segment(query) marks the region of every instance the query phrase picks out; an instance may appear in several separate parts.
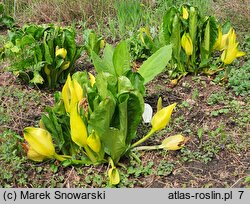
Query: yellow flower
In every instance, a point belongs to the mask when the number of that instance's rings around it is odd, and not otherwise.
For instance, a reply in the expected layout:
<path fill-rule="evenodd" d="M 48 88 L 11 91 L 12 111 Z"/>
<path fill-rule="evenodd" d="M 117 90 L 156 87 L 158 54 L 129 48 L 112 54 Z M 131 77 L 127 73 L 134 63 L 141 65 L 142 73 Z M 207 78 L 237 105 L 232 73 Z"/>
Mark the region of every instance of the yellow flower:
<path fill-rule="evenodd" d="M 73 90 L 72 85 L 72 83 L 70 75 L 68 75 L 65 85 L 63 86 L 62 93 L 62 99 L 64 103 L 65 109 L 67 113 L 70 113 L 70 108 L 71 92 L 72 88 Z"/>
<path fill-rule="evenodd" d="M 182 15 L 183 19 L 187 20 L 189 16 L 188 12 L 186 8 L 186 7 L 183 6 L 182 9 Z"/>
<path fill-rule="evenodd" d="M 223 49 L 222 45 L 223 47 L 222 42 L 222 30 L 220 26 L 218 28 L 218 36 L 214 46 L 215 51 L 216 50 L 222 50 Z"/>
<path fill-rule="evenodd" d="M 236 34 L 234 29 L 232 28 L 231 27 L 229 31 L 228 32 L 228 33 L 222 35 L 222 30 L 220 26 L 218 29 L 218 36 L 215 44 L 214 47 L 215 50 L 220 50 L 218 51 L 226 49 L 229 46 L 233 46 L 236 42 Z"/>
<path fill-rule="evenodd" d="M 39 122 L 39 127 L 46 130 L 46 128 L 42 119 L 40 119 Z"/>
<path fill-rule="evenodd" d="M 28 149 L 27 155 L 28 159 L 38 162 L 42 162 L 44 160 L 48 158 L 48 157 L 42 155 L 38 153 L 31 147 Z"/>
<path fill-rule="evenodd" d="M 172 112 L 176 105 L 176 103 L 173 104 L 168 106 L 162 109 L 156 113 L 153 117 L 151 121 L 152 127 L 152 128 L 154 131 L 158 131 L 164 129 L 169 122 Z"/>
<path fill-rule="evenodd" d="M 65 70 L 69 68 L 70 64 L 70 61 L 68 61 L 61 66 L 61 70 Z"/>
<path fill-rule="evenodd" d="M 120 180 L 119 172 L 117 168 L 115 167 L 111 167 L 113 168 L 109 169 L 108 174 L 110 182 L 111 185 L 115 185 L 119 184 Z"/>
<path fill-rule="evenodd" d="M 157 103 L 157 112 L 161 110 L 162 108 L 162 98 L 160 96 Z"/>
<path fill-rule="evenodd" d="M 73 106 L 72 104 L 70 115 L 70 119 L 71 137 L 72 139 L 78 146 L 83 147 L 87 145 L 87 138 L 88 132 L 87 134 L 87 129 L 79 113 L 78 112 L 78 105 L 76 102 Z"/>
<path fill-rule="evenodd" d="M 71 103 L 73 103 L 73 104 L 82 100 L 83 98 L 83 90 L 81 86 L 77 81 L 73 79 L 73 90 L 71 90 L 71 95 L 72 95 L 71 99 Z M 75 97 L 77 98 L 74 98 Z"/>
<path fill-rule="evenodd" d="M 234 29 L 232 28 L 231 28 L 228 33 L 227 38 L 226 47 L 228 47 L 232 46 L 236 44 L 236 34 Z"/>
<path fill-rule="evenodd" d="M 168 150 L 178 150 L 182 148 L 185 144 L 187 140 L 184 136 L 180 135 L 173 135 L 175 136 L 171 136 L 163 140 L 162 144 L 160 146 L 165 149 Z"/>
<path fill-rule="evenodd" d="M 50 75 L 50 71 L 51 72 L 47 65 L 45 65 L 44 70 L 44 72 L 48 75 Z"/>
<path fill-rule="evenodd" d="M 93 133 L 88 136 L 87 141 L 88 146 L 95 152 L 97 153 L 100 152 L 101 148 L 101 142 L 99 136 L 97 135 L 93 132 Z"/>
<path fill-rule="evenodd" d="M 224 64 L 230 64 L 238 57 L 244 56 L 246 54 L 243 52 L 238 50 L 238 43 L 233 44 L 235 45 L 231 45 L 226 48 L 223 52 L 221 56 L 221 59 Z"/>
<path fill-rule="evenodd" d="M 106 41 L 102 40 L 100 42 L 100 49 L 104 48 L 105 44 L 105 42 Z"/>
<path fill-rule="evenodd" d="M 96 81 L 94 75 L 92 75 L 89 71 L 88 74 L 90 79 L 90 83 L 92 87 L 93 87 Z"/>
<path fill-rule="evenodd" d="M 71 78 L 69 74 L 68 76 L 65 85 L 63 86 L 62 93 L 62 98 L 64 103 L 65 109 L 67 113 L 70 113 L 71 106 L 74 106 L 76 102 L 77 103 L 80 102 L 83 98 L 83 90 L 80 84 L 75 80 L 71 81 Z"/>
<path fill-rule="evenodd" d="M 26 127 L 23 132 L 25 140 L 28 142 L 30 149 L 31 149 L 29 154 L 31 158 L 34 158 L 38 156 L 36 155 L 40 155 L 42 159 L 43 158 L 53 158 L 55 154 L 55 150 L 50 133 L 46 130 L 41 128 L 27 127 Z"/>
<path fill-rule="evenodd" d="M 58 46 L 56 46 L 56 52 L 55 53 L 56 57 L 59 56 L 64 59 L 65 59 L 67 54 L 67 50 L 64 48 L 58 48 Z"/>
<path fill-rule="evenodd" d="M 181 40 L 181 44 L 182 46 L 185 51 L 185 52 L 188 56 L 192 55 L 193 51 L 193 45 L 190 35 L 188 33 L 184 33 Z"/>
<path fill-rule="evenodd" d="M 146 44 L 146 43 L 144 39 L 144 35 L 146 35 L 150 40 L 154 40 L 153 39 L 151 35 L 149 27 L 143 27 L 141 28 L 140 29 L 140 36 L 139 36 L 141 40 L 141 41 L 145 46 Z"/>

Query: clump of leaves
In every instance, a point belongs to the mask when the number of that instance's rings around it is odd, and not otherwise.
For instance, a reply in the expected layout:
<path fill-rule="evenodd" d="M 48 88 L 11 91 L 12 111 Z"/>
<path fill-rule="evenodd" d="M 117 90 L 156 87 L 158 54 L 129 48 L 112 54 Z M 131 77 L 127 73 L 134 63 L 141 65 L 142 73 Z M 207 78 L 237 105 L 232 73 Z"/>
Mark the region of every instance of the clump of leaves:
<path fill-rule="evenodd" d="M 11 58 L 13 62 L 10 68 L 12 71 L 23 79 L 30 83 L 41 84 L 50 88 L 55 88 L 60 82 L 64 82 L 68 74 L 73 72 L 75 68 L 75 62 L 80 56 L 83 48 L 78 46 L 75 41 L 76 34 L 74 29 L 71 27 L 62 27 L 50 24 L 51 25 L 36 25 L 33 24 L 29 25 L 25 25 L 20 29 L 13 29 L 8 32 L 9 41 L 4 46 L 5 56 Z"/>
<path fill-rule="evenodd" d="M 145 141 L 156 132 L 165 128 L 169 121 L 172 112 L 176 104 L 163 108 L 159 103 L 157 112 L 151 120 L 152 128 L 146 135 L 137 141 L 137 127 L 141 122 L 144 109 L 144 101 L 145 89 L 144 84 L 151 80 L 164 69 L 171 56 L 171 46 L 165 46 L 144 62 L 138 72 L 132 72 L 130 66 L 130 58 L 126 42 L 122 40 L 115 49 L 110 45 L 106 45 L 102 59 L 92 50 L 92 57 L 97 73 L 96 77 L 85 72 L 77 72 L 72 77 L 68 77 L 61 94 L 56 94 L 56 105 L 47 109 L 48 114 L 42 116 L 40 123 L 40 128 L 28 127 L 24 129 L 24 136 L 28 144 L 28 157 L 33 160 L 40 161 L 53 158 L 63 162 L 65 166 L 73 164 L 90 164 L 109 163 L 111 168 L 107 171 L 110 179 L 110 184 L 115 185 L 120 182 L 120 178 L 118 170 L 116 166 L 122 156 L 132 156 L 136 157 L 133 151 L 136 147 Z M 138 147 L 141 150 L 159 149 L 176 150 L 182 148 L 185 143 L 183 136 L 178 135 L 167 138 L 161 145 L 150 147 Z M 168 55 L 167 60 L 161 60 L 163 55 Z M 62 155 L 55 153 L 59 151 Z M 153 72 L 150 70 L 157 69 Z"/>
<path fill-rule="evenodd" d="M 13 27 L 15 22 L 13 18 L 5 13 L 4 4 L 2 3 L 0 3 L 0 29 L 1 27 L 5 27 L 9 28 Z"/>
<path fill-rule="evenodd" d="M 229 87 L 233 89 L 236 95 L 239 95 L 246 96 L 250 94 L 250 60 L 248 60 L 243 66 L 237 69 L 232 69 L 229 75 L 228 84 Z"/>
<path fill-rule="evenodd" d="M 236 41 L 236 35 L 234 30 L 228 22 L 221 27 L 214 16 L 202 16 L 197 8 L 186 4 L 185 4 L 177 8 L 174 6 L 169 9 L 164 16 L 163 21 L 163 25 L 159 32 L 158 36 L 153 37 L 149 31 L 149 28 L 141 28 L 141 39 L 144 44 L 152 53 L 160 47 L 166 44 L 172 44 L 173 46 L 172 58 L 170 62 L 169 73 L 174 78 L 183 76 L 189 73 L 194 73 L 203 72 L 211 74 L 221 69 L 225 65 L 231 64 L 237 56 L 238 57 L 242 56 L 246 53 L 238 51 L 238 44 Z M 222 52 L 221 56 L 215 55 L 218 51 Z M 213 66 L 216 70 L 211 70 Z"/>
<path fill-rule="evenodd" d="M 86 30 L 85 30 L 83 34 L 84 42 L 84 47 L 90 57 L 92 51 L 93 51 L 97 54 L 99 54 L 100 50 L 104 47 L 105 42 L 103 38 L 103 37 L 98 36 L 93 30 L 88 29 Z"/>

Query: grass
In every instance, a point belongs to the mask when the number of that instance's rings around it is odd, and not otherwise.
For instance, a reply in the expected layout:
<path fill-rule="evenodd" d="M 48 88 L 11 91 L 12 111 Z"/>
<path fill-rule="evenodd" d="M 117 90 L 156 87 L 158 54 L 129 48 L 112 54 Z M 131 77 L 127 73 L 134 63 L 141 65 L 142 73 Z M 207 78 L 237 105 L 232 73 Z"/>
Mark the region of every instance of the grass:
<path fill-rule="evenodd" d="M 176 152 L 158 151 L 136 152 L 137 156 L 141 159 L 141 163 L 125 158 L 120 162 L 127 168 L 119 167 L 121 181 L 118 187 L 242 187 L 249 187 L 249 176 L 247 154 L 249 154 L 250 95 L 238 93 L 242 84 L 236 81 L 240 77 L 246 77 L 247 69 L 244 60 L 249 59 L 249 43 L 243 44 L 243 50 L 247 52 L 247 56 L 243 60 L 233 64 L 233 70 L 229 78 L 229 87 L 214 82 L 212 77 L 202 76 L 188 76 L 184 78 L 173 88 L 169 86 L 170 79 L 164 73 L 147 86 L 146 101 L 156 109 L 155 105 L 159 96 L 163 97 L 163 106 L 174 102 L 178 103 L 169 126 L 162 132 L 151 138 L 146 145 L 158 144 L 168 136 L 180 133 L 189 138 L 188 142 L 182 150 Z M 53 93 L 39 90 L 35 87 L 30 87 L 20 81 L 1 67 L 0 74 L 0 165 L 5 168 L 0 168 L 0 187 L 110 187 L 107 178 L 108 165 L 90 166 L 72 166 L 64 168 L 56 161 L 47 161 L 38 164 L 26 159 L 26 153 L 22 147 L 23 140 L 22 131 L 25 126 L 36 126 L 45 107 L 53 104 Z M 113 1 L 93 0 L 92 6 L 86 1 L 68 1 L 66 6 L 64 1 L 18 0 L 15 9 L 16 18 L 23 22 L 43 22 L 54 21 L 69 24 L 73 21 L 78 22 L 82 26 L 90 26 L 115 42 L 133 27 L 134 31 L 144 24 L 143 19 L 150 25 L 157 27 L 164 11 L 170 6 L 188 2 L 201 8 L 201 12 L 210 14 L 213 9 L 222 22 L 230 18 L 238 31 L 240 39 L 244 39 L 247 27 L 243 25 L 250 19 L 243 10 L 242 1 L 196 1 L 192 0 L 186 1 L 143 1 L 144 6 L 148 8 L 147 12 L 135 9 L 134 16 L 130 20 L 125 18 L 124 9 L 121 4 L 119 16 L 119 8 L 114 7 Z M 142 123 L 138 131 L 138 137 L 142 136 L 150 127 Z M 240 14 L 237 18 L 233 15 L 236 11 Z M 10 8 L 8 12 L 13 12 L 10 0 Z M 2 66 L 7 62 L 2 61 Z"/>

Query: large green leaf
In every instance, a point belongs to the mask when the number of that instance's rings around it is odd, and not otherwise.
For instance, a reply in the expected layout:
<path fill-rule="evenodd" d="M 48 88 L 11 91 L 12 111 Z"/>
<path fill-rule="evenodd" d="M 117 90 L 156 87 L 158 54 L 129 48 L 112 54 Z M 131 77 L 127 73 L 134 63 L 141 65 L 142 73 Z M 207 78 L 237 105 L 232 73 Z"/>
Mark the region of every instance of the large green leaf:
<path fill-rule="evenodd" d="M 90 127 L 89 128 L 93 129 L 101 139 L 103 141 L 105 141 L 106 136 L 107 138 L 109 127 L 110 127 L 110 123 L 112 119 L 115 109 L 116 104 L 114 100 L 111 98 L 107 98 L 100 102 L 100 103 L 93 111 L 93 112 L 90 116 L 88 123 Z"/>
<path fill-rule="evenodd" d="M 180 64 L 180 60 L 181 46 L 181 24 L 178 14 L 176 14 L 173 19 L 172 31 L 171 35 L 170 39 L 171 37 L 170 41 L 173 46 L 173 56 L 176 61 L 177 61 L 178 65 Z"/>
<path fill-rule="evenodd" d="M 170 44 L 171 43 L 171 39 L 170 39 L 172 32 L 172 27 L 173 19 L 176 13 L 177 13 L 177 9 L 175 7 L 171 7 L 167 12 L 164 17 L 163 20 L 163 29 L 165 41 L 166 44 Z"/>
<path fill-rule="evenodd" d="M 196 58 L 197 42 L 198 37 L 197 39 L 198 20 L 198 12 L 196 8 L 192 7 L 190 7 L 189 14 L 189 31 L 190 37 L 192 41 L 193 47 L 193 52 L 191 57 L 192 63 L 195 63 Z"/>
<path fill-rule="evenodd" d="M 76 34 L 72 31 L 68 29 L 64 29 L 63 31 L 64 31 L 65 38 L 64 47 L 67 51 L 67 55 L 69 60 L 72 61 L 73 61 L 75 56 L 76 50 L 75 35 Z"/>
<path fill-rule="evenodd" d="M 99 57 L 93 50 L 91 53 L 91 58 L 93 62 L 95 69 L 98 72 L 96 73 L 107 72 L 112 74 L 116 74 L 114 72 L 114 70 L 110 69 L 112 67 L 107 66 L 105 62 L 104 64 L 104 60 Z"/>
<path fill-rule="evenodd" d="M 110 155 L 115 164 L 119 161 L 120 158 L 125 152 L 128 147 L 125 143 L 123 136 L 123 135 L 120 130 L 112 127 L 110 127 L 107 133 L 104 141 L 103 142 L 103 143 L 105 147 L 104 149 L 107 154 Z"/>
<path fill-rule="evenodd" d="M 120 123 L 124 120 L 126 120 L 126 124 L 127 128 L 126 133 L 126 144 L 130 144 L 133 138 L 134 139 L 135 138 L 138 126 L 141 122 L 142 116 L 144 109 L 144 102 L 143 97 L 139 92 L 135 91 L 134 92 L 124 93 L 120 95 L 119 94 L 118 101 L 120 101 L 125 97 L 127 97 L 126 103 L 126 107 L 119 106 L 119 108 L 123 108 L 124 109 L 126 108 L 127 109 L 122 111 L 126 111 L 126 115 L 125 113 L 121 114 L 122 112 L 120 109 Z M 125 117 L 126 116 L 127 117 L 122 120 L 121 116 Z"/>
<path fill-rule="evenodd" d="M 117 92 L 117 79 L 114 75 L 110 74 L 107 72 L 102 72 L 96 76 L 96 86 L 98 90 L 99 95 L 104 99 L 108 97 L 111 97 L 116 96 Z M 110 96 L 111 93 L 114 94 Z"/>
<path fill-rule="evenodd" d="M 132 84 L 131 83 L 131 82 L 128 78 L 124 76 L 120 76 L 119 78 L 118 76 L 118 94 L 126 93 L 134 90 L 134 88 Z"/>
<path fill-rule="evenodd" d="M 130 56 L 126 41 L 121 41 L 116 47 L 114 51 L 113 58 L 113 62 L 116 74 L 119 76 L 121 76 L 125 74 L 129 69 L 130 71 Z"/>
<path fill-rule="evenodd" d="M 145 93 L 144 79 L 138 72 L 134 72 L 130 71 L 126 73 L 126 77 L 129 78 L 129 79 L 133 86 L 135 90 L 139 91 L 144 97 Z"/>
<path fill-rule="evenodd" d="M 108 68 L 109 69 L 107 71 L 111 74 L 115 75 L 116 71 L 115 73 L 115 70 L 113 62 L 114 49 L 112 45 L 108 44 L 106 44 L 106 45 L 103 52 L 103 62 Z"/>
<path fill-rule="evenodd" d="M 207 59 L 210 57 L 211 53 L 212 50 L 217 38 L 218 33 L 217 24 L 217 23 L 214 17 L 211 16 L 205 21 L 204 26 L 204 34 L 202 39 L 202 43 L 201 54 L 202 61 Z"/>
<path fill-rule="evenodd" d="M 144 79 L 144 84 L 145 84 L 152 80 L 152 79 L 163 71 L 171 58 L 172 54 L 172 46 L 170 45 L 168 45 L 161 48 L 157 51 L 145 61 L 144 62 L 140 68 L 138 72 Z"/>

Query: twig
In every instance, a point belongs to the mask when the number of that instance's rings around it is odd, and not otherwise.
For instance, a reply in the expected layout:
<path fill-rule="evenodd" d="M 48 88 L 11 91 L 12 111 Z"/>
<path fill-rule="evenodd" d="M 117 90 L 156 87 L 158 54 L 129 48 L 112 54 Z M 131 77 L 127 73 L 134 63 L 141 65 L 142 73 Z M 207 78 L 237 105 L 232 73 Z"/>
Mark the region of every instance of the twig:
<path fill-rule="evenodd" d="M 241 180 L 245 178 L 246 177 L 242 177 L 240 178 L 231 186 L 228 188 L 232 188 L 238 184 Z"/>
<path fill-rule="evenodd" d="M 74 169 L 74 167 L 71 168 L 73 169 L 71 169 L 69 174 L 67 178 L 63 184 L 63 186 L 65 186 L 69 179 Z"/>

